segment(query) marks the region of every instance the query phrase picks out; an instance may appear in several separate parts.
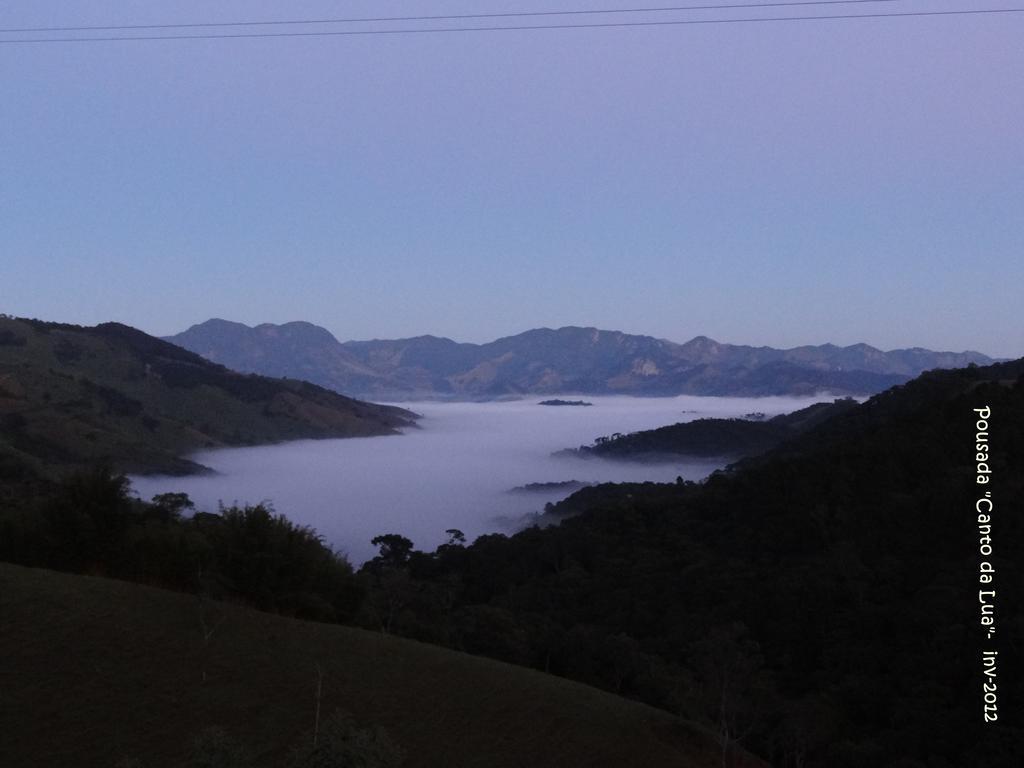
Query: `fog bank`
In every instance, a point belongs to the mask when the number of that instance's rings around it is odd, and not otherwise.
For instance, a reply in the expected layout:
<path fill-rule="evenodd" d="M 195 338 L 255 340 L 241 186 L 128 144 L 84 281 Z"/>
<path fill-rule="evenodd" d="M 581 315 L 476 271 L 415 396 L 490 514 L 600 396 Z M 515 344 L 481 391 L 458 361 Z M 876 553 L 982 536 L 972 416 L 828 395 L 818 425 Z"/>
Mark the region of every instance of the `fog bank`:
<path fill-rule="evenodd" d="M 731 417 L 759 411 L 771 416 L 831 398 L 811 397 L 726 398 L 682 396 L 673 398 L 587 397 L 593 407 L 539 406 L 538 399 L 482 403 L 402 403 L 423 416 L 419 427 L 399 436 L 301 441 L 266 447 L 223 449 L 197 453 L 191 458 L 216 470 L 217 475 L 189 477 L 132 477 L 133 486 L 143 499 L 167 491 L 186 491 L 200 510 L 216 511 L 218 504 L 272 502 L 276 510 L 298 523 L 311 526 L 356 565 L 377 554 L 369 541 L 381 533 L 399 533 L 412 539 L 418 548 L 430 550 L 445 540 L 444 530 L 458 527 L 470 539 L 487 532 L 510 532 L 523 524 L 523 517 L 568 494 L 561 492 L 510 495 L 509 490 L 525 484 L 574 480 L 597 482 L 699 480 L 725 462 L 698 460 L 653 465 L 549 456 L 555 450 L 590 443 L 598 436 L 653 428 L 708 416 Z"/>

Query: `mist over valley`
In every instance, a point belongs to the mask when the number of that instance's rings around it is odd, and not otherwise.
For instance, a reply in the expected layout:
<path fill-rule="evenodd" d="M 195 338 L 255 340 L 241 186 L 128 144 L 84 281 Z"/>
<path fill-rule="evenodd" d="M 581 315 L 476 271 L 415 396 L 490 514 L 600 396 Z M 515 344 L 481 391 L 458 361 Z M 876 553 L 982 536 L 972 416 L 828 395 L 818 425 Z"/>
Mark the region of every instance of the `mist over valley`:
<path fill-rule="evenodd" d="M 553 452 L 586 444 L 600 436 L 644 430 L 707 417 L 737 417 L 756 411 L 772 417 L 830 398 L 824 395 L 813 397 L 728 398 L 683 396 L 668 398 L 589 397 L 592 408 L 543 408 L 536 399 L 481 403 L 403 402 L 405 407 L 421 415 L 417 428 L 407 428 L 402 435 L 336 440 L 304 440 L 275 445 L 199 452 L 190 459 L 215 470 L 216 474 L 185 477 L 133 476 L 133 485 L 142 498 L 170 491 L 187 492 L 199 509 L 216 512 L 219 503 L 255 504 L 267 500 L 294 521 L 315 528 L 331 545 L 359 564 L 377 553 L 369 541 L 380 533 L 399 533 L 412 539 L 418 548 L 431 549 L 446 540 L 445 529 L 458 528 L 470 539 L 488 532 L 510 532 L 532 522 L 530 515 L 571 493 L 559 487 L 526 494 L 508 491 L 534 483 L 589 482 L 673 482 L 677 477 L 697 481 L 726 464 L 726 459 L 680 459 L 672 462 L 646 463 L 550 456 Z"/>

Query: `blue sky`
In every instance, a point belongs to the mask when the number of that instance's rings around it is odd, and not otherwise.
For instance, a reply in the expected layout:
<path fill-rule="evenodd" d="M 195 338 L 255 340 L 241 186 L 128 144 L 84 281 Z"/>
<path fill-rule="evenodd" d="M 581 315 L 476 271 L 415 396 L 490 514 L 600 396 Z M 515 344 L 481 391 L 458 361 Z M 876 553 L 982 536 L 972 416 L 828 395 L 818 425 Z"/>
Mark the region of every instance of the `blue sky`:
<path fill-rule="evenodd" d="M 1024 14 L 830 22 L 392 36 L 138 42 L 0 46 L 0 311 L 86 324 L 116 319 L 158 334 L 170 334 L 215 315 L 252 324 L 303 319 L 325 326 L 342 339 L 434 334 L 478 342 L 538 326 L 591 325 L 683 341 L 699 333 L 733 343 L 785 346 L 825 342 L 979 350 L 1001 356 L 1024 356 L 1019 294 L 1024 281 Z M 1 27 L 180 22 L 631 7 L 615 0 L 364 1 L 175 3 L 13 0 L 0 9 Z M 903 0 L 842 10 L 855 13 L 1013 6 L 979 0 Z M 825 15 L 837 9 L 766 12 Z"/>

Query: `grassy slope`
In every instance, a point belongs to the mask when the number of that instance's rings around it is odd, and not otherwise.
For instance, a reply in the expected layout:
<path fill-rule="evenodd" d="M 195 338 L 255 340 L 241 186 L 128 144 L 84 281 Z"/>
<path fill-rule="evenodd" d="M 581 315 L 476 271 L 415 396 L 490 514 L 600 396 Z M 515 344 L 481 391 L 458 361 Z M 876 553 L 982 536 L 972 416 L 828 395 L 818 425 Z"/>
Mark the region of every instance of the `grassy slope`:
<path fill-rule="evenodd" d="M 125 471 L 188 471 L 197 467 L 177 457 L 200 448 L 274 442 L 291 439 L 391 434 L 411 421 L 412 414 L 404 410 L 357 401 L 303 382 L 240 375 L 126 326 L 110 323 L 92 328 L 2 318 L 0 322 L 0 450 L 48 470 L 107 459 Z"/>
<path fill-rule="evenodd" d="M 570 768 L 576 766 L 705 768 L 718 764 L 712 737 L 662 711 L 541 673 L 418 643 L 341 626 L 301 622 L 218 603 L 206 604 L 209 622 L 222 621 L 204 653 L 198 598 L 120 582 L 0 564 L 0 764 L 8 768 L 73 765 L 110 767 L 124 757 L 140 757 L 146 767 L 174 765 L 186 755 L 191 738 L 205 727 L 218 724 L 253 747 L 259 765 L 278 765 L 288 749 L 313 723 L 316 664 L 324 667 L 323 712 L 345 708 L 366 725 L 383 725 L 407 753 L 406 766 Z"/>

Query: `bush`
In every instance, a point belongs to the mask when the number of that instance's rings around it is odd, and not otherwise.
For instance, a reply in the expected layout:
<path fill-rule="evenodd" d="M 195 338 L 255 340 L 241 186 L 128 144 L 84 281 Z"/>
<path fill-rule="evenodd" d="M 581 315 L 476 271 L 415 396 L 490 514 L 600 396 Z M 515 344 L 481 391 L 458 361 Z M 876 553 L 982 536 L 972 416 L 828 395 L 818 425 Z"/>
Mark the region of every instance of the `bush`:
<path fill-rule="evenodd" d="M 306 741 L 308 746 L 296 747 L 288 763 L 288 768 L 398 768 L 404 760 L 404 753 L 382 728 L 367 729 L 359 728 L 351 717 L 341 712 L 336 712 L 324 723 L 313 746 L 313 734 L 308 734 Z"/>
<path fill-rule="evenodd" d="M 250 765 L 250 761 L 242 745 L 232 739 L 220 728 L 213 727 L 205 730 L 195 739 L 188 764 L 189 768 L 246 768 Z"/>

